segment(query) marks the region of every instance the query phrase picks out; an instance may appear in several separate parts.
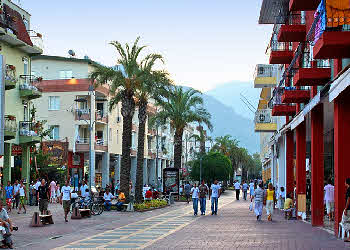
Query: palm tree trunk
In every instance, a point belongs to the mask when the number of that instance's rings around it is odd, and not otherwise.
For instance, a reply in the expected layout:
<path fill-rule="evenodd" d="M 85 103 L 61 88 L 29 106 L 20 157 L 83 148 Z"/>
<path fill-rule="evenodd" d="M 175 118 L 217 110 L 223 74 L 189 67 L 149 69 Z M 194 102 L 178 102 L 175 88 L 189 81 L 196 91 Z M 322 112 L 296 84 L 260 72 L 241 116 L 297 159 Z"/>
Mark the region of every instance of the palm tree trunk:
<path fill-rule="evenodd" d="M 140 101 L 139 106 L 139 111 L 138 116 L 139 120 L 138 139 L 137 163 L 136 176 L 135 193 L 135 197 L 136 203 L 138 203 L 142 202 L 143 196 L 142 197 L 143 185 L 143 177 L 144 157 L 144 153 L 145 131 L 145 127 L 147 116 L 147 102 L 145 101 Z"/>
<path fill-rule="evenodd" d="M 129 195 L 131 191 L 129 187 L 130 178 L 131 164 L 131 160 L 130 151 L 132 144 L 132 118 L 134 113 L 135 107 L 135 102 L 133 98 L 133 93 L 128 92 L 124 91 L 122 102 L 122 106 L 121 113 L 123 117 L 123 123 L 122 146 L 122 157 L 121 161 L 120 180 L 120 187 L 121 191 L 125 194 L 127 202 L 129 202 Z"/>
<path fill-rule="evenodd" d="M 176 129 L 174 137 L 174 167 L 180 169 L 181 169 L 182 151 L 182 145 L 183 129 Z"/>

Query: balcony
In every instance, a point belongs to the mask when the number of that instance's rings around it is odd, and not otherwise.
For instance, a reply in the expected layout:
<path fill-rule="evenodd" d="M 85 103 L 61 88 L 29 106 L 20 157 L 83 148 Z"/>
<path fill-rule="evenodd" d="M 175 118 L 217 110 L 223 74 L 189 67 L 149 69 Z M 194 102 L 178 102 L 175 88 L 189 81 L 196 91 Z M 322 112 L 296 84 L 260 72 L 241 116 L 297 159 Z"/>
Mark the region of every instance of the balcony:
<path fill-rule="evenodd" d="M 331 68 L 329 67 L 324 67 L 322 68 L 299 68 L 295 74 L 293 80 L 294 86 L 311 86 L 324 85 L 330 80 L 331 74 Z"/>
<path fill-rule="evenodd" d="M 88 109 L 76 109 L 75 112 L 75 119 L 76 121 L 80 121 L 81 120 L 86 121 L 90 120 L 90 110 Z"/>
<path fill-rule="evenodd" d="M 294 55 L 291 44 L 289 43 L 274 41 L 272 41 L 270 45 L 270 53 L 269 64 L 290 64 L 293 59 Z"/>
<path fill-rule="evenodd" d="M 4 139 L 5 141 L 13 139 L 15 139 L 17 132 L 17 126 L 16 117 L 14 116 L 9 115 L 5 115 L 4 120 Z"/>
<path fill-rule="evenodd" d="M 305 18 L 304 18 L 299 14 L 291 14 L 288 18 L 286 24 L 281 25 L 281 26 L 278 33 L 278 39 L 277 37 L 278 42 L 301 42 L 305 41 L 306 35 L 306 31 Z"/>
<path fill-rule="evenodd" d="M 29 100 L 40 98 L 42 95 L 41 91 L 35 86 L 36 85 L 34 84 L 39 82 L 39 79 L 31 75 L 20 75 L 20 83 L 19 87 L 20 93 L 20 97 Z"/>
<path fill-rule="evenodd" d="M 316 42 L 313 49 L 313 54 L 315 59 L 331 59 L 346 58 L 350 58 L 350 30 L 349 26 L 343 26 L 340 30 L 336 31 L 324 31 L 320 38 Z"/>
<path fill-rule="evenodd" d="M 320 2 L 320 0 L 290 0 L 289 3 L 289 10 L 292 11 L 316 10 Z"/>
<path fill-rule="evenodd" d="M 33 45 L 33 47 L 35 47 L 42 52 L 44 48 L 42 37 L 42 34 L 40 33 L 38 33 L 33 30 L 29 30 L 27 31 L 29 35 Z"/>
<path fill-rule="evenodd" d="M 18 78 L 16 76 L 16 69 L 14 65 L 9 65 L 7 64 L 5 68 L 5 78 L 4 76 L 5 84 L 5 90 L 10 90 L 15 88 L 18 81 Z"/>
<path fill-rule="evenodd" d="M 95 143 L 95 150 L 98 151 L 107 152 L 108 150 L 108 144 L 106 140 L 103 140 L 103 138 L 98 138 Z"/>
<path fill-rule="evenodd" d="M 289 89 L 285 89 L 285 90 L 282 96 L 282 103 L 288 104 L 293 103 L 305 103 L 309 101 L 310 97 L 310 90 L 305 90 Z"/>
<path fill-rule="evenodd" d="M 40 138 L 38 134 L 39 124 L 34 122 L 28 121 L 23 121 L 19 122 L 19 143 L 23 144 L 30 143 L 38 143 L 40 142 Z"/>
<path fill-rule="evenodd" d="M 270 65 L 258 64 L 255 69 L 254 78 L 254 88 L 264 88 L 275 87 L 277 83 L 277 69 L 276 71 L 273 65 Z"/>
<path fill-rule="evenodd" d="M 108 123 L 108 117 L 104 112 L 100 110 L 96 110 L 96 118 L 95 116 L 96 122 L 104 123 L 104 124 Z"/>
<path fill-rule="evenodd" d="M 296 113 L 296 107 L 295 105 L 281 104 L 275 104 L 273 107 L 272 112 L 272 116 L 294 116 Z"/>
<path fill-rule="evenodd" d="M 258 109 L 255 114 L 255 132 L 273 132 L 277 131 L 277 122 L 275 118 L 273 118 L 271 113 L 271 109 Z"/>
<path fill-rule="evenodd" d="M 89 149 L 89 138 L 80 138 L 76 140 L 75 147 L 75 151 L 78 152 L 87 152 L 91 151 Z"/>

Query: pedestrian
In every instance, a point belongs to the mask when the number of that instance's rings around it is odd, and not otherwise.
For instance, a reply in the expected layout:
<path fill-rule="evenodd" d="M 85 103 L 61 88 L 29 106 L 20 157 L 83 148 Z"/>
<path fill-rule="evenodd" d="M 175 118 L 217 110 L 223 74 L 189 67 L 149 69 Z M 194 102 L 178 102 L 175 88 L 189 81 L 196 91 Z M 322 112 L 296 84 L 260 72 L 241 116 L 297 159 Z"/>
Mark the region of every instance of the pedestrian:
<path fill-rule="evenodd" d="M 253 195 L 251 200 L 252 202 L 254 198 L 254 210 L 256 217 L 257 215 L 257 220 L 260 221 L 261 219 L 263 207 L 264 195 L 263 185 L 261 181 L 258 186 L 254 191 L 254 197 Z"/>
<path fill-rule="evenodd" d="M 23 181 L 21 181 L 20 184 L 19 193 L 20 197 L 20 201 L 18 214 L 20 214 L 22 206 L 24 210 L 24 212 L 22 213 L 26 214 L 26 209 L 25 204 L 27 196 L 26 195 L 26 188 L 24 184 L 23 185 Z"/>
<path fill-rule="evenodd" d="M 181 185 L 179 189 L 179 194 L 180 196 L 183 195 L 184 187 L 184 185 Z"/>
<path fill-rule="evenodd" d="M 325 197 L 325 201 L 326 205 L 327 213 L 329 220 L 330 221 L 334 219 L 334 187 L 332 184 L 331 178 L 329 178 L 327 182 L 328 184 L 324 187 Z"/>
<path fill-rule="evenodd" d="M 65 218 L 65 222 L 68 222 L 67 216 L 70 211 L 71 191 L 71 189 L 70 184 L 68 179 L 67 179 L 64 186 L 62 187 L 61 192 L 61 204 L 63 203 L 64 214 Z"/>
<path fill-rule="evenodd" d="M 56 183 L 53 179 L 50 184 L 50 203 L 53 203 L 56 199 Z"/>
<path fill-rule="evenodd" d="M 243 195 L 244 200 L 247 200 L 247 197 L 248 185 L 244 180 L 243 183 L 242 187 Z"/>
<path fill-rule="evenodd" d="M 268 188 L 266 192 L 266 210 L 268 218 L 268 221 L 272 221 L 272 216 L 274 208 L 275 196 L 275 191 L 273 190 L 273 186 L 271 182 L 268 184 Z"/>
<path fill-rule="evenodd" d="M 254 188 L 255 184 L 254 184 L 253 180 L 251 180 L 249 185 L 250 197 L 251 200 L 252 196 L 254 196 Z"/>
<path fill-rule="evenodd" d="M 311 214 L 311 191 L 312 193 L 311 186 L 311 182 L 309 178 L 306 181 L 306 209 L 308 214 Z"/>
<path fill-rule="evenodd" d="M 19 182 L 17 181 L 19 180 L 15 180 L 15 182 L 13 186 L 14 190 L 14 193 L 15 203 L 13 203 L 13 208 L 17 207 L 15 208 L 18 209 L 20 198 L 19 190 L 20 186 Z"/>
<path fill-rule="evenodd" d="M 13 188 L 13 186 L 11 186 L 11 182 L 9 181 L 8 180 L 7 185 L 4 190 L 5 191 L 6 201 L 7 208 L 7 212 L 11 212 L 12 205 L 13 191 L 14 193 Z"/>
<path fill-rule="evenodd" d="M 86 191 L 88 188 L 87 182 L 85 181 L 84 181 L 81 186 L 80 189 L 81 196 L 84 198 L 86 197 Z"/>
<path fill-rule="evenodd" d="M 195 182 L 194 185 L 191 190 L 192 197 L 193 207 L 194 212 L 194 216 L 197 216 L 198 212 L 198 204 L 199 194 L 199 190 Z"/>
<path fill-rule="evenodd" d="M 60 203 L 61 203 L 61 190 L 60 185 L 61 184 L 57 183 L 56 188 L 56 193 L 57 201 L 55 202 Z"/>
<path fill-rule="evenodd" d="M 118 193 L 119 188 L 120 190 L 120 185 L 119 180 L 117 180 L 115 186 L 115 190 L 116 196 Z"/>
<path fill-rule="evenodd" d="M 186 200 L 189 205 L 190 197 L 191 189 L 191 185 L 187 182 L 184 188 Z"/>
<path fill-rule="evenodd" d="M 49 190 L 46 184 L 46 183 L 45 179 L 42 179 L 41 184 L 38 188 L 38 191 L 37 198 L 39 201 L 39 210 L 43 215 L 47 213 L 46 212 L 48 208 L 48 202 L 50 197 L 49 192 Z"/>
<path fill-rule="evenodd" d="M 282 187 L 284 186 L 280 187 L 280 191 L 278 195 L 279 204 L 278 208 L 280 209 L 284 209 L 284 205 L 286 197 L 286 195 L 284 187 Z"/>
<path fill-rule="evenodd" d="M 217 215 L 218 207 L 218 200 L 221 194 L 221 188 L 219 184 L 218 186 L 218 182 L 219 181 L 215 180 L 211 187 L 209 191 L 210 192 L 209 197 L 209 201 L 211 197 L 211 207 L 212 215 Z"/>
<path fill-rule="evenodd" d="M 41 181 L 38 179 L 40 178 L 38 178 L 35 184 L 35 206 L 38 206 L 38 200 L 39 202 L 38 197 L 38 189 L 41 184 Z"/>
<path fill-rule="evenodd" d="M 203 179 L 202 181 L 202 183 L 199 187 L 199 193 L 200 205 L 201 215 L 205 215 L 206 209 L 206 196 L 208 193 L 209 192 L 208 187 L 205 183 Z"/>
<path fill-rule="evenodd" d="M 238 181 L 237 179 L 234 184 L 234 186 L 236 194 L 236 200 L 239 200 L 241 186 L 239 182 Z"/>
<path fill-rule="evenodd" d="M 32 180 L 29 186 L 29 205 L 32 206 L 33 206 L 33 201 L 35 194 L 35 188 L 34 183 Z"/>

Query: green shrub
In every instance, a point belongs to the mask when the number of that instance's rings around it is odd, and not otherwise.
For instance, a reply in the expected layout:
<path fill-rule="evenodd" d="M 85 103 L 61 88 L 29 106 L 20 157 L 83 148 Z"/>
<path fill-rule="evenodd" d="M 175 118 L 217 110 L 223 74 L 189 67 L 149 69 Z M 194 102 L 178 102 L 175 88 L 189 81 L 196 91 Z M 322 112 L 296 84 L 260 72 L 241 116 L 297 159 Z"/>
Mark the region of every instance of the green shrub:
<path fill-rule="evenodd" d="M 166 200 L 162 200 L 156 199 L 158 200 L 154 200 L 146 201 L 142 203 L 134 204 L 134 206 L 135 210 L 140 211 L 141 211 L 154 208 L 162 207 L 167 205 L 167 201 Z"/>

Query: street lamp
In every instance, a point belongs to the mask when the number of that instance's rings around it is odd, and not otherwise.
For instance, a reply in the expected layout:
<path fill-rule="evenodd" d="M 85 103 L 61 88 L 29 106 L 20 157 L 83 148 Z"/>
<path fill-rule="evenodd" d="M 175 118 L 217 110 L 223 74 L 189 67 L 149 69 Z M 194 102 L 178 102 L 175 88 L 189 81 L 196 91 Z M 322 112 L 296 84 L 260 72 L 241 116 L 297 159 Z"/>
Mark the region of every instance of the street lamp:
<path fill-rule="evenodd" d="M 89 141 L 89 188 L 90 192 L 92 192 L 91 187 L 92 189 L 93 173 L 93 168 L 96 166 L 93 166 L 92 162 L 94 162 L 94 148 L 92 143 L 93 129 L 93 128 L 95 121 L 92 121 L 92 111 L 94 107 L 93 106 L 92 98 L 94 89 L 93 85 L 89 85 L 88 89 L 90 98 L 91 98 L 90 103 L 89 122 L 89 130 L 90 134 Z M 78 103 L 87 103 L 88 101 L 87 99 L 83 98 L 78 98 L 74 100 L 74 101 Z"/>
<path fill-rule="evenodd" d="M 159 135 L 158 133 L 160 122 L 159 120 L 156 120 L 156 173 L 157 185 L 157 189 L 159 189 L 158 176 L 159 172 L 158 174 L 158 165 L 159 143 L 158 138 L 159 140 Z"/>

